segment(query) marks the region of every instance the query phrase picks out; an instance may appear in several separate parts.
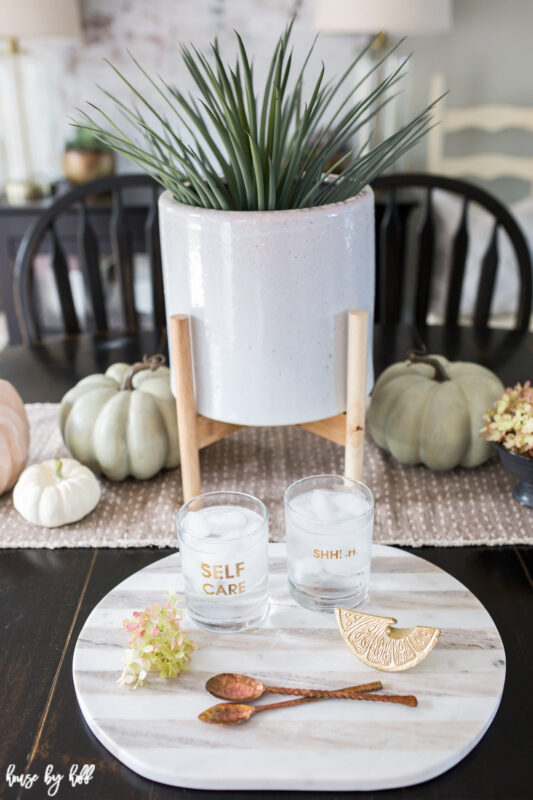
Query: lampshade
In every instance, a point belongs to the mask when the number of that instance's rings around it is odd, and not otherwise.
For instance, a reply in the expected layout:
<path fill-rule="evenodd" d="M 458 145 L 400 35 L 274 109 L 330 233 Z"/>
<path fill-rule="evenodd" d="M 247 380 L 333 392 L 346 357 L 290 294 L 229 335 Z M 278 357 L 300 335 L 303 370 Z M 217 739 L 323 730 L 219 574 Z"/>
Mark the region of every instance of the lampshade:
<path fill-rule="evenodd" d="M 0 0 L 0 37 L 19 38 L 67 38 L 76 39 L 81 37 L 81 26 L 79 6 L 79 0 Z"/>
<path fill-rule="evenodd" d="M 315 27 L 325 33 L 376 33 L 380 32 L 417 35 L 444 32 L 451 27 L 451 0 L 316 0 L 315 13 Z"/>

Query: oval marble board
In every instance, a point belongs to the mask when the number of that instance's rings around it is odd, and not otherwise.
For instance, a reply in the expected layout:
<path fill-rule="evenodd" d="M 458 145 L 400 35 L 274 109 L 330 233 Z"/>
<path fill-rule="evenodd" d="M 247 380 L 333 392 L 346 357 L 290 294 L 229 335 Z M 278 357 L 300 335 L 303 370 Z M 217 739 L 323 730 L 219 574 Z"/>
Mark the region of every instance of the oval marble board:
<path fill-rule="evenodd" d="M 182 606 L 183 602 L 179 554 L 168 556 L 132 575 L 104 597 L 89 616 L 77 642 L 73 662 L 74 683 L 80 708 L 89 726 L 101 743 L 124 764 L 146 778 L 177 786 L 205 789 L 377 790 L 415 784 L 441 774 L 462 759 L 477 744 L 489 726 L 499 706 L 505 678 L 505 656 L 502 641 L 492 619 L 474 595 L 450 575 L 426 561 L 393 547 L 373 545 L 371 590 L 368 601 L 358 608 L 372 613 L 396 617 L 401 628 L 421 624 L 443 629 L 436 647 L 420 665 L 404 673 L 379 672 L 361 664 L 344 644 L 332 614 L 306 611 L 288 593 L 285 543 L 270 544 L 270 614 L 262 627 L 237 634 L 215 634 L 197 628 L 184 616 L 184 623 L 199 646 L 192 659 L 192 669 L 172 682 L 149 676 L 145 686 L 134 691 L 116 686 L 128 635 L 120 626 L 132 611 L 163 600 L 168 589 L 175 589 Z M 245 724 L 229 728 L 208 725 L 197 720 L 198 713 L 217 702 L 203 687 L 212 674 L 231 671 L 251 674 L 272 685 L 336 688 L 382 679 L 385 691 L 417 695 L 419 707 L 344 700 L 329 700 L 258 715 Z M 266 695 L 259 702 L 274 702 L 280 696 Z"/>

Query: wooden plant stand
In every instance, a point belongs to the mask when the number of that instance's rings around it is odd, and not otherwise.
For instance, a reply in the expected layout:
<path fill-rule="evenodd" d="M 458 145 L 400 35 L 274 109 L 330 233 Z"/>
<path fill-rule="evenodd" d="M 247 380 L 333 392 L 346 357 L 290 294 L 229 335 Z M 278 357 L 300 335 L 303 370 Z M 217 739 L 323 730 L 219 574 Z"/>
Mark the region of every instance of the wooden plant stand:
<path fill-rule="evenodd" d="M 171 316 L 170 332 L 172 351 L 180 448 L 183 496 L 185 502 L 201 492 L 201 480 L 199 450 L 227 436 L 244 426 L 219 421 L 205 417 L 197 413 L 195 404 L 189 317 L 183 313 Z M 347 360 L 347 393 L 346 412 L 317 421 L 302 423 L 298 426 L 317 435 L 345 446 L 345 476 L 358 480 L 362 480 L 365 416 L 367 341 L 368 337 L 368 312 L 360 310 L 351 310 L 349 314 Z"/>

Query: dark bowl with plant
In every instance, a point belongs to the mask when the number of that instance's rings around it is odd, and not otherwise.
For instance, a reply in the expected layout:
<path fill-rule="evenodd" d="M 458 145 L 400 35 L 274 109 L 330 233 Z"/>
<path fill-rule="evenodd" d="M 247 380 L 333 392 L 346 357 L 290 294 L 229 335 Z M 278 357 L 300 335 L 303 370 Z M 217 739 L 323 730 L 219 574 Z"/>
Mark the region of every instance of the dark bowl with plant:
<path fill-rule="evenodd" d="M 529 380 L 523 385 L 517 383 L 514 388 L 507 388 L 493 407 L 484 414 L 484 424 L 481 434 L 490 442 L 494 443 L 502 465 L 518 478 L 519 482 L 513 490 L 513 497 L 524 506 L 533 507 L 533 388 Z"/>
<path fill-rule="evenodd" d="M 68 181 L 77 185 L 108 176 L 113 174 L 115 165 L 114 153 L 109 147 L 90 132 L 81 128 L 76 128 L 73 137 L 66 142 L 62 163 L 63 173 Z"/>

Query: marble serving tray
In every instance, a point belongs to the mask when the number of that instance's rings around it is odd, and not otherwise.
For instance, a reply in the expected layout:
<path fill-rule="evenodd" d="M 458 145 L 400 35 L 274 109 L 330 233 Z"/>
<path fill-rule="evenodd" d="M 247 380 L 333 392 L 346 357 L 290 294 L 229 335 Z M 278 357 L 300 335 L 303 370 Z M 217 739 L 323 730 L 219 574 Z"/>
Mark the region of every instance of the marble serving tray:
<path fill-rule="evenodd" d="M 422 559 L 392 547 L 374 545 L 370 599 L 358 608 L 372 613 L 396 617 L 401 628 L 421 624 L 443 629 L 437 646 L 420 665 L 404 673 L 380 673 L 360 663 L 344 644 L 332 615 L 308 611 L 298 606 L 288 593 L 285 544 L 270 544 L 271 609 L 262 628 L 236 634 L 215 634 L 195 628 L 185 616 L 185 623 L 200 648 L 193 656 L 191 671 L 172 682 L 150 677 L 144 687 L 135 691 L 117 687 L 127 635 L 121 628 L 122 620 L 134 610 L 162 600 L 169 589 L 182 590 L 179 554 L 169 556 L 132 575 L 102 599 L 90 615 L 78 639 L 73 660 L 73 678 L 80 708 L 92 732 L 113 755 L 143 777 L 177 786 L 204 789 L 378 790 L 415 784 L 443 773 L 469 753 L 487 730 L 499 706 L 505 678 L 505 655 L 501 638 L 489 614 L 472 593 L 450 575 Z M 259 715 L 243 725 L 225 729 L 199 722 L 197 714 L 217 701 L 204 690 L 205 681 L 213 674 L 229 670 L 252 674 L 269 684 L 337 688 L 381 678 L 386 691 L 418 695 L 419 705 L 416 709 L 391 704 L 341 700 L 330 700 Z M 258 703 L 283 699 L 269 694 Z"/>

